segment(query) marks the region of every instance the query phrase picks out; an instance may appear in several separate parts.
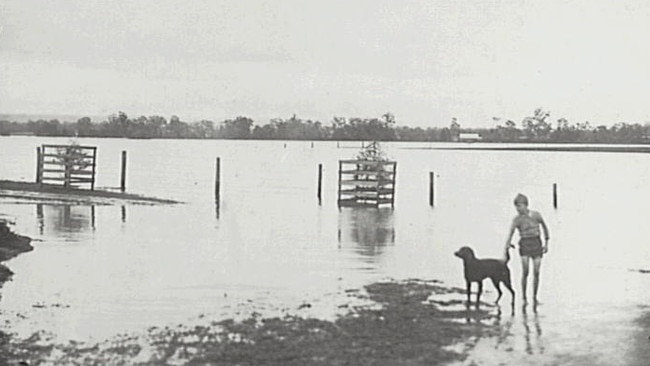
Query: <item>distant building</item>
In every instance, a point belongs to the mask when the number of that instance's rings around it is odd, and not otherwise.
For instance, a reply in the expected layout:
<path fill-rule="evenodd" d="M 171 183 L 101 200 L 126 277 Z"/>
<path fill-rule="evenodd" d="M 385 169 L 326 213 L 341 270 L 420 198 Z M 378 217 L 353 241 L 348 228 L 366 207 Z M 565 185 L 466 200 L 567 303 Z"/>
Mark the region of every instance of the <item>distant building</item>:
<path fill-rule="evenodd" d="M 477 133 L 460 133 L 458 137 L 459 141 L 462 142 L 474 142 L 479 141 L 483 138 Z"/>

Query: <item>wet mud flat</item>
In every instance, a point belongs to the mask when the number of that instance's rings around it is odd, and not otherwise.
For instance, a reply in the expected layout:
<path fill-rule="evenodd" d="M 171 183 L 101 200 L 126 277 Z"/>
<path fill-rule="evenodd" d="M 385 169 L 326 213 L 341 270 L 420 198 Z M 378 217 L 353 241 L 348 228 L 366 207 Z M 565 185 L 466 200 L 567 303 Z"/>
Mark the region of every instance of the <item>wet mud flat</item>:
<path fill-rule="evenodd" d="M 59 203 L 87 205 L 92 204 L 102 205 L 121 204 L 127 203 L 132 204 L 147 204 L 151 205 L 162 204 L 173 204 L 182 203 L 173 200 L 114 191 L 96 189 L 92 190 L 69 188 L 53 185 L 39 184 L 37 183 L 0 180 L 0 197 L 31 201 L 43 203 Z"/>
<path fill-rule="evenodd" d="M 13 274 L 11 270 L 2 264 L 2 262 L 6 261 L 22 253 L 28 252 L 34 249 L 30 242 L 31 242 L 31 238 L 19 235 L 11 231 L 5 222 L 0 222 L 0 289 L 3 283 L 9 280 Z"/>
<path fill-rule="evenodd" d="M 27 339 L 16 339 L 4 334 L 0 341 L 0 363 L 9 365 L 23 363 L 31 365 L 260 365 L 436 365 L 463 360 L 472 343 L 478 338 L 493 334 L 490 320 L 495 317 L 480 309 L 467 310 L 462 302 L 461 289 L 445 287 L 435 281 L 408 280 L 379 282 L 369 285 L 362 291 L 352 291 L 350 296 L 364 298 L 370 305 L 346 307 L 344 314 L 331 321 L 293 315 L 266 318 L 255 312 L 241 319 L 216 320 L 193 326 L 181 325 L 174 327 L 150 328 L 143 334 L 124 335 L 93 345 L 79 343 L 53 344 L 45 333 L 36 333 Z"/>
<path fill-rule="evenodd" d="M 297 365 L 505 365 L 646 365 L 650 355 L 650 307 L 642 308 L 632 324 L 626 326 L 634 330 L 627 339 L 618 339 L 613 328 L 621 325 L 619 320 L 604 318 L 599 326 L 614 349 L 596 347 L 598 343 L 589 343 L 595 334 L 586 334 L 568 344 L 546 331 L 545 337 L 536 321 L 536 308 L 482 303 L 479 308 L 464 303 L 464 289 L 445 287 L 439 281 L 413 280 L 399 281 L 390 280 L 371 284 L 360 290 L 348 290 L 349 301 L 339 306 L 342 314 L 330 321 L 308 316 L 298 310 L 278 317 L 263 316 L 252 308 L 240 318 L 213 319 L 208 315 L 202 315 L 192 324 L 152 327 L 139 333 L 124 334 L 93 344 L 79 342 L 57 343 L 53 336 L 41 331 L 25 339 L 0 332 L 0 365 Z M 518 335 L 514 323 L 523 323 L 527 331 Z M 563 329 L 573 325 L 557 324 Z M 300 308 L 308 308 L 310 304 L 304 303 Z"/>

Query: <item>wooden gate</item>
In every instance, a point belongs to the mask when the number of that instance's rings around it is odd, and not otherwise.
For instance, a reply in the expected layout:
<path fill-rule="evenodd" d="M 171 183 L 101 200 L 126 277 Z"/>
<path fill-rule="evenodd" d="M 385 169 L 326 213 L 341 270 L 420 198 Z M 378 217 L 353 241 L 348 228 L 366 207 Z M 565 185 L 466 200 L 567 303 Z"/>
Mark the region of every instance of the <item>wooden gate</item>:
<path fill-rule="evenodd" d="M 37 149 L 37 183 L 45 184 L 58 185 L 67 188 L 83 188 L 84 185 L 91 190 L 94 190 L 97 147 L 74 145 L 43 145 Z"/>

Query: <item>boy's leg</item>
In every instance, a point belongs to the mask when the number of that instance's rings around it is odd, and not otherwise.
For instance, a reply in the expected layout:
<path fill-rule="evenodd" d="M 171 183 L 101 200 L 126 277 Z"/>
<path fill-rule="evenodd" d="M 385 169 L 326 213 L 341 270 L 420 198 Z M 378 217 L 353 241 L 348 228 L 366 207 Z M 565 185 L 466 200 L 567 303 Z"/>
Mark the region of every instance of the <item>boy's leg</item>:
<path fill-rule="evenodd" d="M 529 257 L 527 256 L 523 256 L 522 254 L 521 258 L 522 268 L 522 278 L 521 280 L 522 294 L 524 306 L 527 302 L 527 297 L 526 293 L 527 285 L 527 279 L 529 271 Z"/>
<path fill-rule="evenodd" d="M 533 273 L 534 297 L 534 301 L 537 302 L 537 295 L 539 286 L 540 276 L 541 263 L 542 257 L 535 257 L 537 258 L 533 258 L 533 266 L 534 264 Z"/>

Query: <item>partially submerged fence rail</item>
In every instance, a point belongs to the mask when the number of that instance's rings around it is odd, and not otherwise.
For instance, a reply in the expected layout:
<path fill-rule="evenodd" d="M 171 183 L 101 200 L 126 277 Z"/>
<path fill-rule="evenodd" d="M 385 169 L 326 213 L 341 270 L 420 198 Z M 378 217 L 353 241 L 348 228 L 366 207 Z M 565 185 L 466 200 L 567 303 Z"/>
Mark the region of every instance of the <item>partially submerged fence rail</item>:
<path fill-rule="evenodd" d="M 383 204 L 389 204 L 394 207 L 395 182 L 397 162 L 391 161 L 361 160 L 341 160 L 339 163 L 339 174 L 338 203 L 339 207 L 353 207 L 364 206 L 377 207 Z"/>
<path fill-rule="evenodd" d="M 42 145 L 37 151 L 37 183 L 59 185 L 68 188 L 81 188 L 84 184 L 89 189 L 94 190 L 97 147 L 74 145 Z"/>

